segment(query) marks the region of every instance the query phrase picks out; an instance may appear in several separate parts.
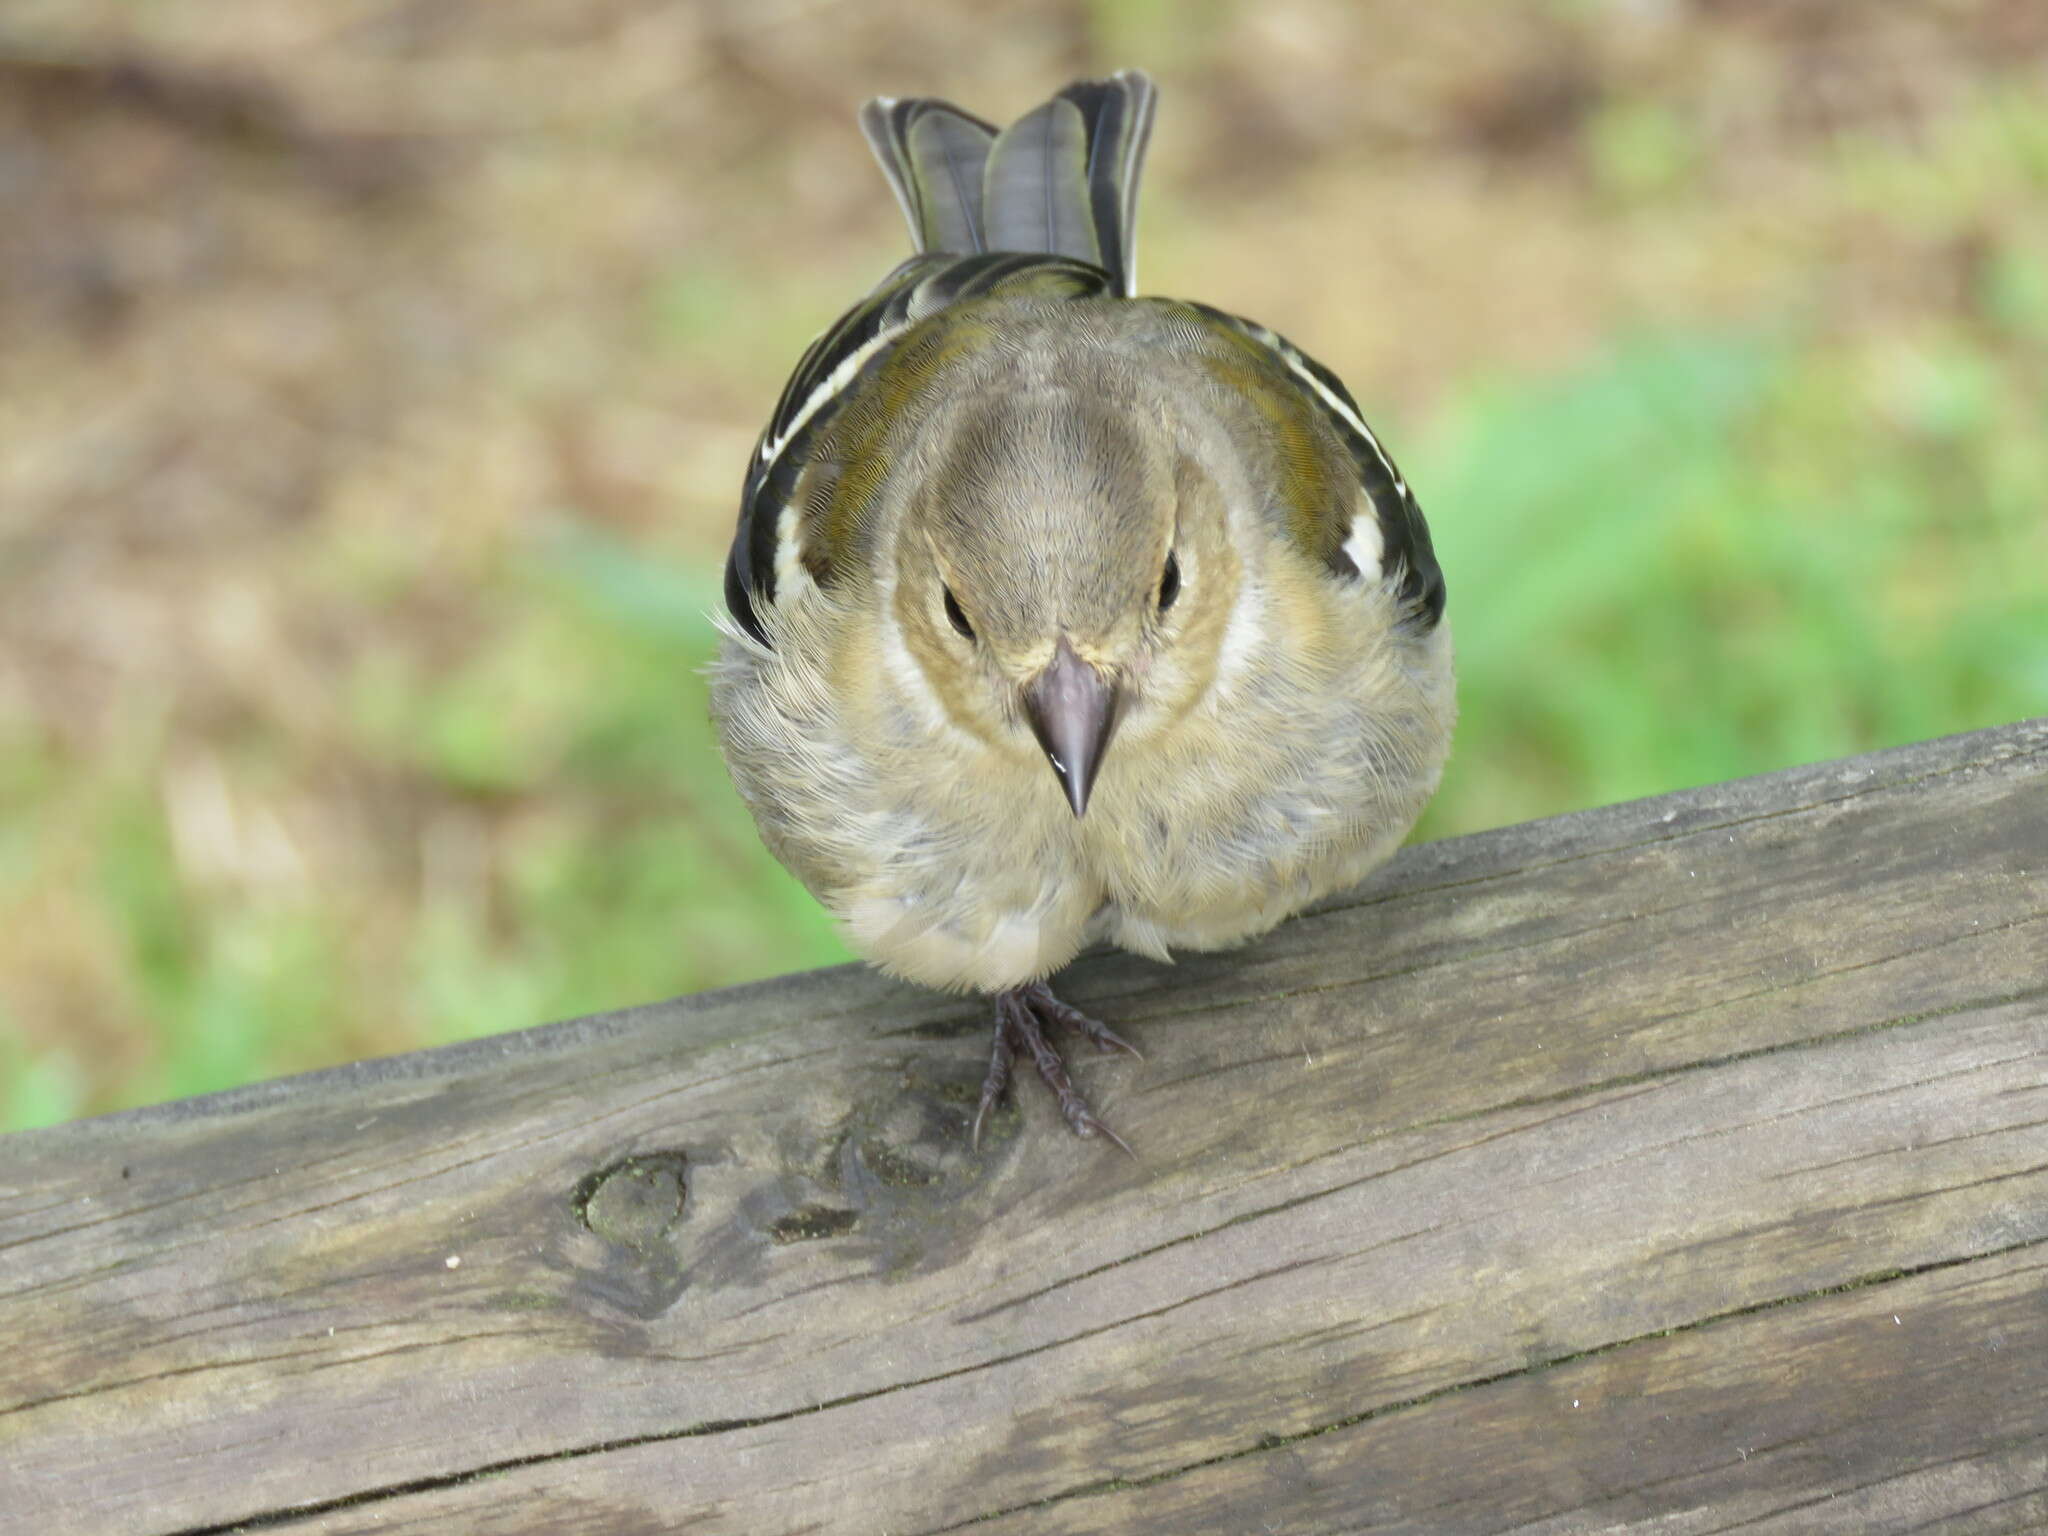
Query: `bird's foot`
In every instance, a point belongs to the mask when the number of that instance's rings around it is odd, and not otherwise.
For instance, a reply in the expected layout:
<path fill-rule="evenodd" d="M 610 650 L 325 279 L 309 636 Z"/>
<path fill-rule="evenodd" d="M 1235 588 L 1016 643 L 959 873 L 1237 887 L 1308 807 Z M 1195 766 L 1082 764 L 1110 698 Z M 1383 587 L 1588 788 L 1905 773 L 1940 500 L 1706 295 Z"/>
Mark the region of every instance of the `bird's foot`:
<path fill-rule="evenodd" d="M 1060 1055 L 1046 1037 L 1045 1026 L 1053 1023 L 1075 1032 L 1105 1051 L 1120 1049 L 1138 1057 L 1136 1048 L 1098 1021 L 1056 998 L 1045 983 L 1033 983 L 996 994 L 992 1053 L 972 1131 L 972 1143 L 978 1148 L 987 1116 L 1006 1093 L 1017 1052 L 1026 1052 L 1055 1096 L 1064 1118 L 1076 1135 L 1086 1138 L 1101 1135 L 1129 1154 L 1131 1147 L 1095 1115 L 1071 1082 Z"/>

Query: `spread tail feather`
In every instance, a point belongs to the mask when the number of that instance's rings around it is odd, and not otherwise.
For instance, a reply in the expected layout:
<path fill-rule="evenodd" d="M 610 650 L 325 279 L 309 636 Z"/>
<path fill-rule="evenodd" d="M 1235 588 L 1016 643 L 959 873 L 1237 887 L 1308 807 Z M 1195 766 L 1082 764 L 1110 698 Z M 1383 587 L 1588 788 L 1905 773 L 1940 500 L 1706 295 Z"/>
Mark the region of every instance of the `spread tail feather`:
<path fill-rule="evenodd" d="M 920 252 L 976 253 L 987 249 L 982 220 L 983 169 L 998 131 L 992 125 L 939 100 L 878 97 L 866 104 L 860 114 L 861 127 L 889 181 Z"/>
<path fill-rule="evenodd" d="M 862 110 L 861 124 L 905 214 L 919 251 L 964 254 L 999 251 L 1057 254 L 1093 263 L 1107 269 L 1121 293 L 1134 292 L 1135 208 L 1156 100 L 1155 86 L 1141 71 L 1123 70 L 1105 80 L 1076 82 L 1002 131 L 941 100 L 876 98 Z"/>

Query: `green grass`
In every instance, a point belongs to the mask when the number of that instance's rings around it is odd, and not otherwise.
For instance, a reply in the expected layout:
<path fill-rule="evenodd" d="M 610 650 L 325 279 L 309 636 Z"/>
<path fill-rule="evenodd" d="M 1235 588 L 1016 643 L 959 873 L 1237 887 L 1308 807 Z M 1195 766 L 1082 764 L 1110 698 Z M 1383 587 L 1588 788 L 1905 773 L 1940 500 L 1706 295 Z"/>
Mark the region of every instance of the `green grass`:
<path fill-rule="evenodd" d="M 1958 330 L 1874 351 L 1851 340 L 1683 335 L 1632 339 L 1574 378 L 1480 388 L 1457 406 L 1417 460 L 1451 587 L 1464 711 L 1453 768 L 1423 830 L 1439 835 L 1933 736 L 2041 712 L 2048 695 L 2048 614 L 2039 573 L 2048 570 L 2048 450 L 2036 428 L 2044 406 L 2030 360 Z"/>

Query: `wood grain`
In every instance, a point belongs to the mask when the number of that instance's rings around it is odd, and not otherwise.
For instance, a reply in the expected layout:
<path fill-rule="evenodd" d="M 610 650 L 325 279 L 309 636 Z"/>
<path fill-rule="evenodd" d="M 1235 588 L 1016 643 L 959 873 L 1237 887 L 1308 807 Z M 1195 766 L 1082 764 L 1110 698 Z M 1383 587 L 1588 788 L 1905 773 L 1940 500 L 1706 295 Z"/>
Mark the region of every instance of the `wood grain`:
<path fill-rule="evenodd" d="M 2024 1530 L 2048 1520 L 2048 730 L 2040 721 L 1411 849 L 1383 875 L 1244 951 L 1163 966 L 1107 955 L 1074 966 L 1062 990 L 1141 1043 L 1148 1060 L 1081 1059 L 1078 1076 L 1139 1157 L 1072 1140 L 1035 1090 L 970 1154 L 963 1133 L 985 1054 L 977 1009 L 846 968 L 0 1140 L 0 1529 L 43 1533 L 841 1531 L 1159 1531 Z"/>

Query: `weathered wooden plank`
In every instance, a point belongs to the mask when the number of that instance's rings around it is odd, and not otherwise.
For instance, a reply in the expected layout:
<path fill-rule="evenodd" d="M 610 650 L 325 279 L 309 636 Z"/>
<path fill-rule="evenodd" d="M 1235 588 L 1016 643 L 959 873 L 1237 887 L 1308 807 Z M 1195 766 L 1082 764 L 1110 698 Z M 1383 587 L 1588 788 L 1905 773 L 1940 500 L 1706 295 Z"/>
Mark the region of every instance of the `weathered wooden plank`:
<path fill-rule="evenodd" d="M 1133 1488 L 1080 1494 L 974 1527 L 990 1536 L 1097 1532 L 1110 1528 L 1183 1532 L 1368 1531 L 1426 1536 L 1451 1529 L 1538 1533 L 1636 1528 L 1674 1535 L 1725 1531 L 2019 1531 L 2048 1527 L 2048 1441 L 2044 1441 L 2039 1362 L 2048 1347 L 2048 1255 L 2038 1248 L 1818 1297 L 1612 1347 L 1570 1361 L 1384 1411 L 1342 1428 Z M 1461 1478 L 1417 1481 L 1413 1469 L 1441 1463 L 1448 1447 L 1459 1457 Z"/>
<path fill-rule="evenodd" d="M 677 1516 L 718 1530 L 802 1530 L 818 1518 L 817 1485 L 873 1499 L 879 1530 L 949 1530 L 1034 1487 L 1030 1472 L 1056 1468 L 1073 1481 L 1010 1528 L 1258 1531 L 1254 1511 L 1321 1529 L 1432 1529 L 1455 1512 L 1505 1525 L 1580 1509 L 1599 1466 L 1582 1464 L 1584 1426 L 1557 1432 L 1558 1386 L 1541 1367 L 1601 1351 L 1558 1377 L 1620 1416 L 1637 1406 L 1665 1497 L 1683 1511 L 1720 1470 L 1723 1516 L 1774 1505 L 1728 1464 L 1840 1416 L 1844 1447 L 1809 1447 L 1789 1494 L 1803 1498 L 1902 1469 L 1900 1435 L 1917 1433 L 1937 1455 L 2005 1449 L 2015 1436 L 2015 1387 L 2035 1386 L 2023 1418 L 2045 1429 L 2040 1343 L 2047 1343 L 2048 1215 L 2048 1018 L 2011 1007 L 1838 1041 L 1794 1073 L 1773 1053 L 1720 1072 L 1690 1072 L 1380 1142 L 1325 1169 L 1313 1205 L 1264 1213 L 1203 1237 L 1196 1273 L 1180 1250 L 1148 1253 L 983 1318 L 991 1332 L 1036 1309 L 1067 1316 L 1036 1365 L 960 1372 L 772 1423 L 511 1470 L 488 1485 L 441 1489 L 317 1523 L 321 1531 L 530 1530 L 528 1507 L 584 1512 L 594 1530 Z M 1757 1353 L 1750 1378 L 1699 1369 L 1716 1331 L 1682 1349 L 1655 1337 L 1761 1303 L 1803 1300 L 1847 1284 L 1861 1321 L 1914 1311 L 1913 1344 L 1847 1349 L 1833 1373 L 1777 1371 L 1811 1346 L 1799 1329 L 1786 1350 Z M 2026 1258 L 2023 1292 L 1956 1316 L 1892 1297 L 1894 1270 L 1933 1270 L 1983 1252 L 1988 1239 L 2006 1259 Z M 1451 1387 L 1506 1374 L 1521 1386 L 1514 1409 L 1459 1430 L 1470 1405 Z M 1178 1448 L 1202 1435 L 1253 1453 L 1179 1479 Z M 1962 1138 L 1932 1134 L 1959 1093 L 1988 1111 Z M 1982 1183 L 1980 1137 L 2030 1166 L 2025 1173 Z M 950 1504 L 919 1488 L 921 1475 L 942 1462 L 958 1467 Z M 1993 1369 L 1931 1387 L 1919 1378 L 1982 1356 Z M 1374 1419 L 1329 1448 L 1318 1431 L 1363 1413 Z M 1369 1481 L 1346 1471 L 1354 1441 L 1372 1448 Z M 1068 1501 L 1072 1490 L 1151 1479 L 1161 1482 Z M 1909 1404 L 1886 1405 L 1885 1383 L 1912 1383 Z M 1664 1511 L 1656 1483 L 1638 1500 L 1644 1513 Z M 1700 1422 L 1671 1429 L 1674 1397 Z M 1402 1468 L 1433 1473 L 1404 1490 Z"/>
<path fill-rule="evenodd" d="M 1086 1063 L 1092 1095 L 1142 1150 L 1136 1164 L 1062 1137 L 1035 1098 L 974 1158 L 960 1138 L 982 1054 L 972 1011 L 856 971 L 831 972 L 0 1142 L 0 1510 L 32 1510 L 37 1531 L 200 1531 L 272 1514 L 303 1530 L 799 1530 L 932 1530 L 1009 1509 L 996 1528 L 1093 1529 L 1124 1520 L 1220 1531 L 1253 1507 L 1280 1530 L 1394 1528 L 1433 1498 L 1468 1526 L 1667 1519 L 1894 1482 L 1873 1434 L 1810 1432 L 1795 1475 L 1746 1482 L 1713 1426 L 1747 1414 L 1764 1432 L 1909 1383 L 1930 1357 L 1828 1331 L 1830 1310 L 1941 1285 L 1944 1338 L 2047 1302 L 2029 1247 L 2047 1237 L 2048 723 L 2035 723 L 1410 850 L 1385 876 L 1243 952 L 1160 968 L 1113 956 L 1078 965 L 1069 988 L 1146 1045 L 1146 1064 Z M 1602 1468 L 1544 1393 L 1622 1361 L 1668 1422 L 1654 1494 Z M 1925 1457 L 1982 1474 L 1925 1474 L 1912 1507 L 1954 1511 L 1994 1483 L 2023 1512 L 2032 1464 L 1961 1411 L 1925 1417 Z M 2015 1347 L 1969 1377 L 2047 1434 L 2048 1368 Z M 1514 1518 L 1485 1516 L 1486 1456 L 1528 1480 Z M 1788 1358 L 1829 1391 L 1779 1390 Z"/>

